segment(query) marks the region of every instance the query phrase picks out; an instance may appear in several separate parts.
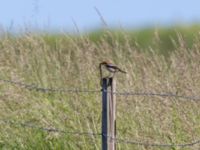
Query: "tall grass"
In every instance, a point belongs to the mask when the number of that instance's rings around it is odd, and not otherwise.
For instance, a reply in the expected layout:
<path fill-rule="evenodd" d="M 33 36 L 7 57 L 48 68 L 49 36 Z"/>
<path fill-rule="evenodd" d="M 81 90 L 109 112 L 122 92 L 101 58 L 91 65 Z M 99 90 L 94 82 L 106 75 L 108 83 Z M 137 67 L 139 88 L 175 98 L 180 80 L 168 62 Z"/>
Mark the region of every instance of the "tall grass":
<path fill-rule="evenodd" d="M 96 37 L 92 34 L 81 36 L 62 35 L 56 36 L 45 34 L 40 34 L 28 33 L 18 37 L 7 35 L 1 37 L 0 44 L 0 78 L 23 82 L 32 84 L 33 83 L 43 87 L 48 87 L 90 89 L 95 89 L 100 90 L 99 79 L 98 62 L 109 59 L 129 73 L 125 75 L 123 74 L 117 74 L 117 90 L 120 91 L 150 92 L 161 93 L 171 92 L 179 95 L 199 95 L 200 91 L 200 50 L 200 41 L 199 34 L 195 33 L 192 37 L 192 40 L 188 42 L 185 34 L 180 32 L 173 32 L 173 36 L 165 33 L 161 30 L 153 33 L 150 37 L 151 41 L 147 46 L 141 44 L 139 33 L 135 33 L 135 37 L 128 33 L 122 31 L 116 32 L 107 31 Z M 101 133 L 101 93 L 40 93 L 36 91 L 31 91 L 0 82 L 0 119 L 5 119 L 20 122 L 33 124 L 39 127 L 50 127 L 68 131 L 90 132 Z M 175 98 L 146 97 L 138 96 L 117 96 L 117 134 L 120 139 L 129 139 L 134 141 L 152 143 L 187 143 L 198 139 L 200 134 L 200 102 L 197 102 Z M 25 128 L 19 125 L 7 124 L 0 124 L 0 145 L 1 149 L 95 149 L 101 149 L 101 137 L 85 136 L 47 132 L 36 129 Z M 116 148 L 121 149 L 133 150 L 142 149 L 146 150 L 165 149 L 161 147 L 154 147 L 142 146 L 118 143 Z M 183 149 L 196 149 L 200 147 L 197 145 L 192 147 L 182 148 Z M 167 42 L 170 42 L 172 49 L 168 48 Z M 180 148 L 172 147 L 171 149 L 182 149 Z M 149 39 L 144 36 L 144 40 Z"/>

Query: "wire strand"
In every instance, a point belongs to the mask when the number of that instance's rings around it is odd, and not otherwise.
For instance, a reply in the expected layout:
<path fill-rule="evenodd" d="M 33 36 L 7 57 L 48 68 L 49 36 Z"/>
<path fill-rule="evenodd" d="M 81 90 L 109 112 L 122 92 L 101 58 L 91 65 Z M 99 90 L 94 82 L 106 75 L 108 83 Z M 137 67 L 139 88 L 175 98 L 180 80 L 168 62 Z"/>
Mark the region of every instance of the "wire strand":
<path fill-rule="evenodd" d="M 116 141 L 115 142 L 119 143 L 123 143 L 137 145 L 147 146 L 156 147 L 183 147 L 181 148 L 185 147 L 189 147 L 193 146 L 197 144 L 200 144 L 200 140 L 195 141 L 190 143 L 178 144 L 166 144 L 152 143 L 139 142 L 126 140 L 122 139 L 114 138 L 112 139 Z"/>
<path fill-rule="evenodd" d="M 101 135 L 100 133 L 86 132 L 71 131 L 67 131 L 55 128 L 48 128 L 36 126 L 32 124 L 26 123 L 16 122 L 11 120 L 7 120 L 1 119 L 0 122 L 3 123 L 11 125 L 19 126 L 29 128 L 40 130 L 50 132 L 56 132 L 66 134 L 81 135 L 91 135 L 96 136 Z"/>
<path fill-rule="evenodd" d="M 183 147 L 181 148 L 186 147 L 190 147 L 195 145 L 200 144 L 200 140 L 197 140 L 190 143 L 176 144 L 168 144 L 152 143 L 144 142 L 132 141 L 123 139 L 115 138 L 112 137 L 108 135 L 104 135 L 103 133 L 103 136 L 105 136 L 109 138 L 111 139 L 109 140 L 114 140 L 116 144 L 117 143 L 122 143 L 136 145 L 143 146 L 158 147 Z"/>
<path fill-rule="evenodd" d="M 32 124 L 18 122 L 10 120 L 1 119 L 0 122 L 3 123 L 16 126 L 22 126 L 20 127 L 35 129 L 44 131 L 49 132 L 56 132 L 64 134 L 68 134 L 84 136 L 104 136 L 108 138 L 110 138 L 110 140 L 114 140 L 116 142 L 114 143 L 119 143 L 130 144 L 143 146 L 158 147 L 190 147 L 195 145 L 200 144 L 200 140 L 197 140 L 190 143 L 176 144 L 163 144 L 155 143 L 141 142 L 126 140 L 125 139 L 113 138 L 111 136 L 99 133 L 87 132 L 69 131 L 67 131 L 55 128 L 48 128 L 36 126 Z"/>
<path fill-rule="evenodd" d="M 110 139 L 115 141 L 117 143 L 121 143 L 130 144 L 147 146 L 158 147 L 186 147 L 193 146 L 197 144 L 200 144 L 200 140 L 197 140 L 190 143 L 176 144 L 160 144 L 156 143 L 140 142 L 122 139 L 117 138 L 113 138 L 107 135 L 104 135 L 100 133 L 87 132 L 71 131 L 67 131 L 55 128 L 51 128 L 39 127 L 32 124 L 17 122 L 10 120 L 5 120 L 1 119 L 0 122 L 2 123 L 6 123 L 6 124 L 36 129 L 49 132 L 56 132 L 65 134 L 80 135 L 85 135 L 100 136 L 100 135 L 109 137 Z M 74 89 L 66 89 L 48 88 L 44 88 L 40 87 L 35 84 L 27 84 L 10 80 L 2 79 L 0 77 L 0 81 L 14 85 L 16 85 L 22 88 L 24 88 L 30 90 L 35 90 L 37 91 L 46 93 L 50 92 L 61 93 L 59 92 L 72 93 L 94 93 L 107 92 L 111 92 L 109 91 L 94 90 Z M 162 93 L 144 92 L 114 92 L 113 94 L 124 96 L 150 96 L 169 97 L 180 98 L 188 100 L 200 101 L 200 97 L 190 96 L 184 96 L 178 95 L 171 93 Z"/>
<path fill-rule="evenodd" d="M 187 96 L 179 95 L 171 93 L 161 93 L 145 92 L 115 92 L 116 95 L 129 96 L 145 96 L 152 97 L 156 96 L 163 97 L 169 97 L 180 98 L 188 100 L 199 101 L 200 101 L 200 97 L 191 96 Z"/>
<path fill-rule="evenodd" d="M 39 92 L 50 93 L 95 93 L 106 92 L 110 93 L 112 91 L 96 90 L 78 89 L 66 89 L 50 88 L 46 88 L 40 87 L 35 84 L 27 84 L 11 80 L 8 80 L 0 78 L 0 81 L 14 85 L 16 85 L 22 88 L 24 88 L 30 90 L 35 90 Z M 156 96 L 163 97 L 181 98 L 187 100 L 200 101 L 200 97 L 198 96 L 189 96 L 179 95 L 171 93 L 163 93 L 145 92 L 114 92 L 113 94 L 124 96 L 145 96 L 152 97 Z"/>
<path fill-rule="evenodd" d="M 27 84 L 15 81 L 3 79 L 0 78 L 0 82 L 1 81 L 5 83 L 8 83 L 14 85 L 16 85 L 22 88 L 24 88 L 30 90 L 35 90 L 39 92 L 50 93 L 98 93 L 101 91 L 99 90 L 94 90 L 78 89 L 67 89 L 51 88 L 46 88 L 40 87 L 35 84 Z"/>

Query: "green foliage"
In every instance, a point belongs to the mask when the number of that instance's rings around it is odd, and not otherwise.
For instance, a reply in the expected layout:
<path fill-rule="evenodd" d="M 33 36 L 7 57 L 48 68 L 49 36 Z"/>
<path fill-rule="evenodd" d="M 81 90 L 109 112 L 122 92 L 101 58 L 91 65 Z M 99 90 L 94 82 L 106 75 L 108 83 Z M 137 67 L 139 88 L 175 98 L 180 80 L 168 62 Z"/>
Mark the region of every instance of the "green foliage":
<path fill-rule="evenodd" d="M 111 30 L 110 33 L 114 39 L 118 41 L 121 44 L 125 44 L 129 38 L 130 42 L 130 45 L 139 47 L 137 48 L 144 51 L 149 51 L 149 49 L 153 49 L 153 50 L 165 55 L 166 57 L 171 52 L 175 50 L 180 46 L 181 42 L 185 41 L 185 47 L 190 48 L 192 47 L 195 41 L 195 39 L 198 35 L 199 34 L 200 26 L 198 25 L 195 25 L 191 26 L 176 26 L 165 28 L 149 28 L 137 30 L 122 31 L 118 30 Z M 94 41 L 96 43 L 102 39 L 105 39 L 106 32 L 108 32 L 109 31 L 101 30 L 103 31 L 99 30 L 98 31 L 90 33 L 89 36 L 90 40 Z M 109 39 L 106 40 L 109 41 Z"/>

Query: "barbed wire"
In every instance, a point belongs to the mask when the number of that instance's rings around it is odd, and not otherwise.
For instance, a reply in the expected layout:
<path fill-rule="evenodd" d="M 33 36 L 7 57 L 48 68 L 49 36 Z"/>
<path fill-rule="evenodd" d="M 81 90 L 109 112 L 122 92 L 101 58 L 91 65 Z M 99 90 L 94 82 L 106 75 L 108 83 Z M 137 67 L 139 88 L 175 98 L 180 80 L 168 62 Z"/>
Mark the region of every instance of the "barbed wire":
<path fill-rule="evenodd" d="M 19 126 L 29 128 L 40 130 L 48 132 L 56 132 L 64 134 L 68 134 L 79 135 L 88 135 L 97 136 L 101 135 L 101 133 L 85 132 L 71 131 L 67 131 L 55 128 L 50 128 L 40 127 L 29 123 L 15 122 L 17 121 L 7 120 L 1 119 L 0 122 L 3 123 L 11 125 Z"/>
<path fill-rule="evenodd" d="M 30 90 L 35 90 L 40 92 L 49 93 L 98 93 L 101 91 L 99 90 L 94 90 L 78 89 L 69 89 L 53 88 L 48 88 L 40 87 L 35 84 L 28 84 L 24 83 L 11 80 L 1 79 L 0 77 L 0 81 L 5 82 L 3 83 L 8 83 L 14 85 L 16 85 L 22 88 L 24 88 Z"/>
<path fill-rule="evenodd" d="M 12 120 L 8 120 L 2 119 L 1 118 L 0 123 L 3 123 L 15 126 L 22 126 L 20 127 L 35 129 L 44 131 L 49 132 L 55 132 L 64 134 L 68 134 L 84 136 L 94 136 L 92 137 L 104 136 L 110 139 L 110 140 L 114 140 L 115 142 L 116 143 L 129 144 L 142 146 L 159 147 L 190 147 L 195 145 L 200 144 L 200 140 L 197 140 L 190 143 L 176 144 L 161 144 L 157 143 L 141 142 L 133 141 L 117 138 L 112 138 L 111 136 L 100 133 L 88 132 L 70 131 L 63 130 L 56 128 L 51 128 L 41 127 L 28 123 L 17 122 Z"/>
<path fill-rule="evenodd" d="M 2 123 L 6 123 L 6 124 L 36 129 L 48 132 L 56 132 L 66 134 L 78 135 L 99 136 L 105 136 L 113 140 L 117 143 L 121 143 L 137 145 L 145 146 L 158 147 L 186 147 L 193 146 L 197 144 L 200 144 L 200 140 L 197 140 L 190 143 L 176 144 L 161 144 L 157 143 L 141 142 L 134 141 L 117 138 L 113 138 L 108 135 L 104 135 L 101 133 L 86 132 L 72 131 L 67 131 L 55 128 L 48 128 L 36 126 L 32 124 L 26 123 L 17 122 L 10 120 L 5 120 L 1 119 L 0 122 Z M 44 88 L 40 87 L 35 84 L 28 84 L 11 80 L 1 79 L 0 77 L 0 81 L 6 83 L 19 86 L 19 87 L 24 88 L 30 90 L 35 90 L 39 92 L 50 93 L 48 92 L 63 93 L 94 93 L 107 92 L 111 92 L 109 91 L 97 90 L 77 89 L 68 89 L 48 88 Z M 200 97 L 190 96 L 184 96 L 171 93 L 163 93 L 143 92 L 114 92 L 113 94 L 125 96 L 150 96 L 169 97 L 180 98 L 188 100 L 200 101 Z"/>
<path fill-rule="evenodd" d="M 190 143 L 176 144 L 164 144 L 156 143 L 144 142 L 132 141 L 118 138 L 114 138 L 108 135 L 102 135 L 105 136 L 108 138 L 110 138 L 110 140 L 114 140 L 116 144 L 117 143 L 120 143 L 129 144 L 142 146 L 157 147 L 182 147 L 180 148 L 186 147 L 190 147 L 195 145 L 200 144 L 200 140 L 197 140 Z"/>
<path fill-rule="evenodd" d="M 183 99 L 196 101 L 200 101 L 200 97 L 191 96 L 187 96 L 179 95 L 171 93 L 161 93 L 145 92 L 115 92 L 116 95 L 129 96 L 143 96 L 154 97 L 152 96 L 167 97 L 181 98 Z"/>
<path fill-rule="evenodd" d="M 13 84 L 11 85 L 16 85 L 22 88 L 24 88 L 30 90 L 34 90 L 39 92 L 50 93 L 95 93 L 106 92 L 110 93 L 110 91 L 97 90 L 79 89 L 68 89 L 50 88 L 46 88 L 40 87 L 35 84 L 28 84 L 11 80 L 8 80 L 0 78 L 0 81 L 6 83 Z M 196 101 L 200 101 L 200 97 L 198 96 L 187 96 L 179 95 L 171 93 L 163 93 L 145 92 L 114 92 L 113 94 L 124 96 L 145 96 L 152 97 L 156 96 L 163 97 L 181 98 L 183 99 Z"/>
<path fill-rule="evenodd" d="M 119 143 L 123 143 L 137 145 L 143 146 L 158 147 L 183 147 L 181 148 L 186 147 L 190 147 L 195 145 L 200 144 L 200 140 L 195 141 L 190 143 L 178 144 L 166 144 L 152 143 L 139 142 L 126 140 L 122 139 L 114 138 L 112 139 L 116 141 L 115 142 Z"/>

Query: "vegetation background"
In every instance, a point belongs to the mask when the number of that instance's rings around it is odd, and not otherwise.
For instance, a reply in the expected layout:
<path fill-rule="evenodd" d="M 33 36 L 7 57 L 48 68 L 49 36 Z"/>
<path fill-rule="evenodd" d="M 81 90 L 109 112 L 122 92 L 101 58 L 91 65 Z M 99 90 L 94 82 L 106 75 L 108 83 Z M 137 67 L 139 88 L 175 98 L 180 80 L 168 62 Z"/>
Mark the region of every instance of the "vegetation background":
<path fill-rule="evenodd" d="M 178 95 L 195 96 L 200 95 L 200 25 L 194 25 L 192 26 L 178 26 L 166 28 L 151 28 L 134 31 L 120 30 L 110 30 L 106 29 L 80 35 L 40 33 L 28 32 L 21 35 L 13 35 L 8 32 L 4 32 L 1 36 L 0 41 L 0 79 L 11 80 L 31 84 L 35 84 L 40 87 L 73 89 L 100 90 L 98 65 L 102 60 L 109 59 L 129 73 L 125 75 L 117 74 L 117 91 L 123 92 L 124 91 L 166 93 L 173 93 Z M 101 133 L 101 92 L 97 93 L 44 93 L 32 90 L 32 91 L 0 81 L 0 149 L 67 149 L 71 150 L 84 149 L 101 149 L 101 136 L 65 134 L 57 132 L 49 132 L 34 128 L 25 127 L 20 123 L 24 123 L 40 127 L 55 128 L 69 132 L 88 132 Z M 200 101 L 194 101 L 186 100 L 179 98 L 169 98 L 141 96 L 117 96 L 117 136 L 121 139 L 126 139 L 139 142 L 167 144 L 189 143 L 199 139 L 200 131 Z M 167 147 L 154 147 L 121 143 L 117 143 L 117 149 L 125 150 L 162 150 Z M 197 143 L 196 145 L 182 148 L 180 147 L 172 147 L 167 149 L 177 150 L 179 149 L 190 150 L 195 150 L 200 147 Z"/>

